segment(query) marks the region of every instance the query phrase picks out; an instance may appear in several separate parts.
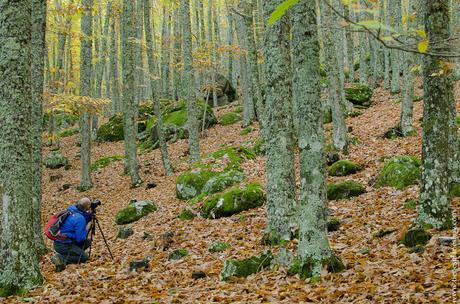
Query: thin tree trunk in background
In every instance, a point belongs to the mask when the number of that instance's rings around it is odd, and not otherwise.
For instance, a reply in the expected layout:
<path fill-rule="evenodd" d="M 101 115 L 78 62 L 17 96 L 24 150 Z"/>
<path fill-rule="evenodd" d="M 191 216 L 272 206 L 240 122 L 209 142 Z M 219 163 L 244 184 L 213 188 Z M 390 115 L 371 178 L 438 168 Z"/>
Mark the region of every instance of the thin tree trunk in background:
<path fill-rule="evenodd" d="M 296 225 L 295 216 L 296 212 L 295 193 L 294 150 L 292 113 L 292 91 L 289 30 L 288 16 L 283 16 L 274 24 L 266 28 L 264 43 L 265 68 L 264 72 L 267 83 L 265 87 L 267 115 L 267 134 L 269 134 L 266 144 L 267 149 L 266 156 L 267 173 L 266 177 L 267 197 L 267 223 L 266 232 L 269 236 L 271 244 L 291 239 L 291 230 Z M 264 4 L 265 20 L 269 19 L 270 14 L 284 1 L 280 0 L 265 0 Z"/>
<path fill-rule="evenodd" d="M 422 173 L 420 199 L 417 222 L 422 227 L 427 224 L 437 229 L 447 229 L 452 228 L 452 211 L 448 197 L 450 168 L 448 162 L 452 161 L 451 142 L 451 125 L 455 115 L 453 84 L 450 72 L 441 75 L 437 73 L 442 69 L 442 62 L 448 62 L 446 58 L 424 56 L 424 105 L 423 122 Z M 429 41 L 441 41 L 450 37 L 449 0 L 425 0 L 425 29 Z M 447 45 L 443 46 L 436 45 L 436 52 L 449 52 L 451 48 Z M 458 147 L 458 140 L 453 144 Z M 434 46 L 430 45 L 428 50 Z"/>
<path fill-rule="evenodd" d="M 171 93 L 170 82 L 170 66 L 171 56 L 170 52 L 171 46 L 171 39 L 170 34 L 171 20 L 170 13 L 165 5 L 163 11 L 162 39 L 161 58 L 162 74 L 161 72 L 162 85 L 162 94 L 161 99 L 171 99 L 170 91 Z"/>
<path fill-rule="evenodd" d="M 194 163 L 198 161 L 200 157 L 199 140 L 199 125 L 197 103 L 195 93 L 195 89 L 193 65 L 192 46 L 191 19 L 190 21 L 190 4 L 189 0 L 181 0 L 181 22 L 182 28 L 183 48 L 184 70 L 184 86 L 187 90 L 187 125 L 189 136 L 189 149 L 191 162 Z"/>
<path fill-rule="evenodd" d="M 348 70 L 348 74 L 347 81 L 352 82 L 354 81 L 354 60 L 353 56 L 354 44 L 352 33 L 352 32 L 347 26 L 345 35 L 346 37 L 346 47 L 347 45 L 346 55 L 347 61 L 346 59 L 347 64 L 346 69 Z M 349 19 L 351 18 L 350 10 L 350 6 L 348 5 L 344 5 L 344 16 Z"/>
<path fill-rule="evenodd" d="M 92 55 L 92 0 L 82 0 L 83 11 L 81 19 L 81 28 L 82 34 L 81 43 L 80 66 L 80 96 L 85 97 L 91 97 Z M 92 187 L 91 174 L 90 170 L 91 162 L 91 115 L 85 110 L 80 117 L 81 158 L 81 175 L 79 189 L 82 191 L 86 191 Z"/>
<path fill-rule="evenodd" d="M 32 128 L 34 116 L 32 110 L 36 86 L 32 86 L 32 33 L 32 5 L 37 4 L 27 0 L 16 0 L 13 5 L 11 1 L 0 1 L 0 70 L 2 74 L 0 81 L 0 201 L 0 296 L 7 296 L 21 293 L 25 289 L 39 286 L 43 280 L 41 275 L 38 261 L 36 237 L 36 227 L 33 217 L 40 215 L 34 214 L 36 195 L 33 184 L 36 178 L 33 171 L 35 167 L 33 151 L 36 128 Z"/>
<path fill-rule="evenodd" d="M 174 63 L 173 72 L 173 98 L 177 100 L 181 99 L 182 95 L 182 86 L 180 69 L 181 59 L 182 48 L 181 43 L 181 35 L 179 13 L 179 7 L 174 12 L 174 35 L 173 42 L 174 40 L 173 51 L 173 65 Z"/>
<path fill-rule="evenodd" d="M 136 45 L 133 43 L 136 36 L 135 29 L 136 25 L 134 13 L 134 4 L 132 0 L 123 0 L 122 31 L 122 61 L 123 83 L 124 125 L 125 152 L 126 162 L 126 168 L 127 168 L 131 178 L 131 187 L 138 187 L 142 182 L 142 181 L 139 175 L 139 169 L 137 155 L 137 148 L 136 141 L 137 137 L 136 120 L 136 115 L 137 103 L 135 99 L 135 61 L 134 57 Z"/>
<path fill-rule="evenodd" d="M 114 113 L 122 112 L 123 108 L 120 93 L 120 88 L 118 67 L 119 63 L 118 62 L 118 41 L 117 20 L 115 13 L 110 5 L 110 10 L 108 11 L 108 15 L 111 16 L 111 36 L 110 59 L 110 71 L 111 93 L 111 101 L 112 99 Z"/>
<path fill-rule="evenodd" d="M 135 48 L 135 93 L 136 103 L 139 104 L 145 96 L 146 87 L 146 83 L 144 75 L 145 73 L 143 55 L 142 49 L 143 47 L 143 0 L 137 0 L 136 2 L 135 21 L 136 25 L 135 26 L 136 39 Z M 136 106 L 136 118 L 138 115 L 138 111 Z M 136 120 L 136 130 L 137 128 L 137 118 Z"/>
<path fill-rule="evenodd" d="M 227 11 L 228 27 L 227 42 L 228 46 L 232 46 L 234 43 L 234 16 L 230 11 L 230 7 L 227 2 L 229 2 L 226 0 L 225 3 Z M 228 68 L 227 78 L 234 86 L 235 84 L 233 74 L 233 69 L 234 59 L 233 52 L 230 51 L 228 54 L 228 65 L 227 70 Z"/>
<path fill-rule="evenodd" d="M 321 2 L 322 21 L 324 26 L 323 31 L 323 42 L 326 47 L 324 48 L 325 58 L 325 68 L 329 81 L 329 103 L 332 112 L 333 128 L 333 145 L 337 150 L 345 152 L 347 151 L 347 130 L 343 111 L 343 107 L 340 101 L 342 99 L 340 81 L 338 69 L 339 69 L 336 51 L 336 46 L 332 29 L 336 26 L 331 8 L 323 2 Z"/>
<path fill-rule="evenodd" d="M 358 34 L 359 40 L 359 44 L 360 48 L 359 49 L 360 58 L 359 63 L 359 75 L 360 83 L 367 84 L 369 80 L 369 67 L 367 59 L 368 57 L 368 51 L 369 41 L 366 33 L 363 32 Z M 365 20 L 369 20 L 368 14 L 362 11 L 359 15 L 359 20 L 361 21 Z M 360 3 L 363 9 L 367 7 L 364 0 L 360 0 Z"/>
<path fill-rule="evenodd" d="M 320 277 L 323 266 L 332 255 L 327 235 L 327 212 L 326 183 L 324 161 L 324 142 L 323 109 L 320 96 L 320 79 L 319 46 L 317 28 L 317 21 L 314 0 L 308 0 L 293 8 L 293 68 L 293 97 L 296 107 L 294 111 L 299 124 L 298 135 L 301 187 L 300 204 L 298 213 L 299 233 L 299 239 L 298 252 L 303 268 L 307 268 L 312 277 Z"/>
<path fill-rule="evenodd" d="M 392 49 L 390 53 L 391 57 L 391 67 L 392 71 L 391 86 L 391 92 L 394 94 L 400 93 L 401 90 L 400 83 L 401 59 L 400 61 L 401 51 Z M 401 13 L 401 0 L 389 0 L 390 18 L 390 24 L 395 30 L 399 31 L 401 27 L 402 18 Z"/>
<path fill-rule="evenodd" d="M 154 26 L 154 22 L 151 23 L 150 18 L 150 13 L 151 9 L 150 2 L 152 0 L 144 0 L 144 24 L 146 40 L 148 48 L 147 51 L 148 65 L 152 98 L 154 108 L 154 112 L 156 119 L 156 125 L 159 141 L 159 145 L 164 169 L 167 175 L 169 176 L 173 174 L 173 169 L 170 161 L 163 129 L 163 123 L 162 119 L 160 101 L 157 94 L 157 91 L 160 86 L 158 80 L 154 79 L 158 73 L 154 59 L 155 49 L 154 35 L 152 33 L 152 29 Z"/>
<path fill-rule="evenodd" d="M 43 254 L 47 249 L 43 239 L 41 225 L 42 185 L 42 158 L 43 106 L 44 73 L 45 71 L 44 66 L 46 51 L 46 44 L 45 40 L 47 7 L 46 0 L 33 0 L 32 3 L 32 34 L 32 87 L 32 109 L 31 113 L 32 139 L 32 150 L 33 178 L 32 182 L 33 204 L 33 223 L 35 234 L 35 245 L 38 254 Z"/>
<path fill-rule="evenodd" d="M 384 48 L 384 88 L 388 90 L 391 88 L 391 72 L 390 74 L 391 66 L 390 58 L 391 54 L 391 50 L 387 48 Z M 388 9 L 389 4 L 389 0 L 384 0 L 383 16 L 384 20 L 384 24 L 389 24 L 390 19 L 389 14 L 389 7 Z"/>

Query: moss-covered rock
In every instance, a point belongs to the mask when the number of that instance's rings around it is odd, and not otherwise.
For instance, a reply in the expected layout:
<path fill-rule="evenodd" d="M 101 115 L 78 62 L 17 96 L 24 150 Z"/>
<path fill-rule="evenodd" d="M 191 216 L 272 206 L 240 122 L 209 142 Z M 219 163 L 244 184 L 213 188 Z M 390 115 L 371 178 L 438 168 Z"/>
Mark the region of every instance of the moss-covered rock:
<path fill-rule="evenodd" d="M 122 114 L 118 114 L 112 117 L 111 117 L 107 123 L 101 125 L 98 130 L 97 133 L 97 139 L 101 141 L 107 141 L 109 142 L 120 141 L 124 139 L 123 116 Z"/>
<path fill-rule="evenodd" d="M 456 184 L 454 184 L 451 188 L 449 192 L 449 196 L 452 197 L 460 197 L 460 183 Z"/>
<path fill-rule="evenodd" d="M 63 138 L 72 136 L 79 133 L 79 128 L 77 127 L 73 127 L 75 128 L 69 128 L 59 132 L 57 135 L 59 138 Z"/>
<path fill-rule="evenodd" d="M 329 200 L 347 199 L 352 197 L 361 195 L 361 194 L 365 193 L 365 187 L 359 183 L 349 180 L 350 181 L 341 182 L 327 185 L 327 196 Z"/>
<path fill-rule="evenodd" d="M 410 228 L 404 235 L 401 241 L 401 243 L 408 247 L 414 247 L 418 245 L 425 246 L 431 238 L 431 235 L 421 228 Z"/>
<path fill-rule="evenodd" d="M 179 175 L 176 181 L 176 197 L 182 200 L 186 200 L 191 199 L 202 193 L 203 188 L 210 179 L 219 174 L 207 169 L 196 168 L 196 169 L 183 173 Z"/>
<path fill-rule="evenodd" d="M 192 220 L 197 216 L 193 211 L 188 208 L 184 208 L 179 215 L 178 218 L 179 219 L 183 221 Z"/>
<path fill-rule="evenodd" d="M 265 142 L 262 138 L 257 138 L 259 139 L 244 142 L 241 146 L 247 149 L 248 149 L 254 153 L 254 155 L 264 155 L 266 151 L 266 147 Z"/>
<path fill-rule="evenodd" d="M 239 114 L 232 112 L 230 112 L 225 114 L 220 118 L 219 123 L 224 126 L 228 125 L 233 124 L 241 120 L 241 116 Z"/>
<path fill-rule="evenodd" d="M 204 202 L 202 209 L 204 218 L 217 218 L 229 216 L 247 210 L 261 206 L 265 200 L 265 196 L 262 187 L 258 184 L 249 184 L 245 189 L 235 188 L 231 189 L 222 194 L 218 194 L 211 197 L 211 198 Z"/>
<path fill-rule="evenodd" d="M 339 219 L 335 218 L 330 218 L 327 224 L 327 228 L 328 232 L 333 232 L 339 230 L 341 223 Z"/>
<path fill-rule="evenodd" d="M 362 166 L 359 165 L 349 160 L 340 160 L 332 164 L 328 169 L 329 175 L 334 176 L 344 176 L 348 175 L 353 174 L 362 170 Z"/>
<path fill-rule="evenodd" d="M 59 151 L 52 151 L 47 157 L 44 162 L 45 167 L 46 167 L 50 169 L 56 169 L 69 166 L 69 162 L 67 158 Z"/>
<path fill-rule="evenodd" d="M 405 201 L 403 206 L 405 210 L 406 209 L 411 210 L 415 210 L 417 205 L 417 200 L 413 199 L 410 199 Z"/>
<path fill-rule="evenodd" d="M 212 253 L 221 252 L 225 251 L 231 247 L 228 243 L 222 242 L 214 242 L 209 246 L 208 251 Z"/>
<path fill-rule="evenodd" d="M 414 157 L 406 156 L 395 156 L 386 162 L 382 170 L 378 176 L 376 180 L 376 186 L 379 187 L 389 186 L 393 187 L 397 189 L 402 189 L 410 185 L 416 184 L 420 178 L 421 172 L 421 162 Z"/>
<path fill-rule="evenodd" d="M 124 156 L 120 155 L 112 155 L 114 156 L 109 156 L 103 157 L 100 159 L 96 161 L 91 164 L 91 171 L 95 171 L 106 167 L 113 162 L 118 161 L 124 159 Z"/>
<path fill-rule="evenodd" d="M 272 253 L 269 251 L 257 256 L 241 260 L 231 259 L 225 261 L 224 266 L 220 274 L 220 279 L 223 281 L 229 280 L 232 277 L 246 277 L 252 274 L 259 272 L 265 268 L 269 267 L 273 257 Z"/>
<path fill-rule="evenodd" d="M 253 132 L 254 129 L 251 127 L 247 127 L 241 131 L 240 134 L 240 135 L 244 136 L 252 132 Z"/>
<path fill-rule="evenodd" d="M 300 278 L 303 279 L 312 278 L 312 265 L 309 263 L 302 263 L 299 258 L 295 258 L 287 272 L 288 275 L 292 275 L 299 274 Z M 327 268 L 328 272 L 333 273 L 337 273 L 342 272 L 346 268 L 344 264 L 341 259 L 337 256 L 333 254 L 330 258 L 325 260 L 322 264 Z M 318 279 L 317 277 L 313 279 Z"/>
<path fill-rule="evenodd" d="M 134 234 L 134 230 L 130 227 L 120 227 L 117 234 L 117 238 L 120 239 L 126 239 L 132 235 Z"/>
<path fill-rule="evenodd" d="M 373 94 L 373 90 L 368 86 L 364 84 L 356 83 L 351 86 L 352 87 L 346 88 L 345 89 L 345 95 L 347 100 L 351 102 L 355 105 L 366 108 L 370 106 L 372 102 L 371 99 Z"/>
<path fill-rule="evenodd" d="M 170 253 L 168 257 L 168 260 L 179 260 L 187 256 L 188 256 L 188 250 L 184 248 L 179 248 L 181 249 L 177 249 Z"/>
<path fill-rule="evenodd" d="M 128 224 L 136 221 L 152 212 L 156 211 L 158 208 L 153 202 L 149 201 L 138 201 L 132 200 L 127 207 L 119 211 L 116 216 L 116 223 L 119 225 Z"/>
<path fill-rule="evenodd" d="M 226 171 L 213 176 L 209 179 L 204 186 L 202 190 L 205 193 L 215 193 L 220 192 L 233 185 L 237 183 L 242 181 L 245 177 L 244 173 L 233 169 Z"/>

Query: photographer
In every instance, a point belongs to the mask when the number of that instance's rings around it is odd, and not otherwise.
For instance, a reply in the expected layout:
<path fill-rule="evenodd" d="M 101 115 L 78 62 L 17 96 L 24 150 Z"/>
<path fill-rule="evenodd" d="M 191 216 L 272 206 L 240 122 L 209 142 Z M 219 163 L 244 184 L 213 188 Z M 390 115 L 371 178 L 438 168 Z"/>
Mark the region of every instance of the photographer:
<path fill-rule="evenodd" d="M 54 241 L 54 248 L 57 253 L 51 260 L 56 267 L 56 271 L 59 272 L 65 269 L 65 264 L 74 264 L 83 263 L 89 260 L 89 255 L 84 251 L 91 246 L 91 241 L 88 237 L 88 233 L 91 229 L 90 225 L 92 218 L 91 207 L 93 206 L 89 198 L 82 198 L 74 205 L 70 206 L 67 210 L 71 212 L 62 224 L 60 228 L 60 233 L 68 238 L 67 239 Z"/>

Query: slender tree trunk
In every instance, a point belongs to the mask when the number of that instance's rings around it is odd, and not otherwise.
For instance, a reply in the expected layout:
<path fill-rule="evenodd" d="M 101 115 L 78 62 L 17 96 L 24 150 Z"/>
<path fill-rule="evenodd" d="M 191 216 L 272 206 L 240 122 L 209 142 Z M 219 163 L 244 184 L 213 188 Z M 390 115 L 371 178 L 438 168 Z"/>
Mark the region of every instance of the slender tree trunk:
<path fill-rule="evenodd" d="M 166 174 L 169 176 L 173 174 L 173 169 L 169 159 L 168 151 L 163 129 L 163 123 L 162 119 L 160 101 L 157 95 L 157 91 L 159 87 L 158 81 L 153 79 L 158 73 L 155 63 L 154 59 L 155 49 L 154 37 L 151 30 L 154 24 L 150 20 L 150 10 L 151 12 L 150 0 L 144 0 L 144 24 L 146 40 L 148 48 L 147 53 L 148 51 L 148 65 L 150 77 L 150 83 L 152 95 L 152 99 L 154 107 L 154 112 L 156 119 L 156 124 L 159 141 L 159 145 L 163 164 Z"/>
<path fill-rule="evenodd" d="M 333 128 L 333 142 L 334 146 L 337 150 L 347 152 L 347 130 L 344 117 L 343 108 L 341 102 L 342 96 L 340 91 L 344 89 L 340 85 L 340 81 L 338 69 L 339 70 L 336 52 L 335 53 L 336 46 L 332 30 L 336 25 L 334 22 L 333 13 L 330 7 L 323 2 L 321 2 L 322 6 L 321 9 L 324 27 L 323 32 L 324 45 L 328 47 L 324 47 L 325 57 L 325 69 L 327 73 L 329 81 L 329 103 L 332 112 Z"/>
<path fill-rule="evenodd" d="M 123 108 L 121 100 L 120 91 L 119 75 L 118 66 L 119 66 L 118 59 L 118 54 L 119 46 L 118 40 L 119 34 L 117 30 L 117 19 L 115 15 L 111 5 L 110 4 L 110 9 L 108 12 L 109 16 L 111 16 L 111 35 L 110 58 L 110 71 L 111 93 L 111 97 L 113 105 L 113 109 L 115 113 L 122 112 Z"/>
<path fill-rule="evenodd" d="M 137 148 L 136 141 L 137 137 L 136 120 L 136 114 L 137 104 L 135 98 L 135 61 L 134 57 L 136 45 L 133 43 L 136 36 L 135 29 L 136 25 L 134 13 L 134 4 L 132 0 L 124 0 L 123 3 L 122 28 L 122 61 L 123 83 L 124 125 L 125 152 L 126 160 L 126 168 L 127 168 L 131 178 L 131 187 L 138 187 L 142 182 L 139 173 L 137 154 Z"/>
<path fill-rule="evenodd" d="M 81 19 L 81 28 L 82 32 L 80 62 L 80 96 L 85 97 L 91 97 L 91 83 L 92 61 L 92 0 L 82 0 L 83 11 Z M 91 162 L 91 115 L 86 111 L 82 113 L 80 120 L 81 152 L 81 176 L 79 188 L 80 190 L 85 191 L 92 187 L 91 174 L 90 170 Z"/>
<path fill-rule="evenodd" d="M 346 67 L 348 71 L 348 74 L 347 81 L 352 82 L 354 81 L 354 59 L 353 57 L 354 43 L 352 35 L 352 32 L 348 27 L 345 34 L 346 38 L 346 42 L 347 52 L 346 50 L 347 65 Z M 349 19 L 351 18 L 350 10 L 350 6 L 348 5 L 344 5 L 344 16 Z"/>
<path fill-rule="evenodd" d="M 392 50 L 390 54 L 391 56 L 391 66 L 392 70 L 391 87 L 391 91 L 394 95 L 401 91 L 400 84 L 400 79 L 401 63 L 400 59 L 401 55 L 401 52 L 397 50 Z M 399 30 L 401 26 L 402 19 L 401 12 L 401 0 L 389 0 L 389 8 L 391 8 L 391 16 L 390 18 L 391 22 L 391 26 L 397 30 Z"/>
<path fill-rule="evenodd" d="M 360 56 L 359 67 L 359 75 L 360 83 L 362 83 L 367 84 L 369 80 L 369 67 L 367 59 L 368 57 L 369 45 L 369 41 L 366 33 L 362 32 L 364 33 L 359 33 L 359 45 L 360 47 L 359 52 Z M 370 19 L 368 14 L 364 12 L 360 13 L 359 12 L 359 17 L 360 21 L 364 20 L 368 20 Z M 365 2 L 364 0 L 360 0 L 360 4 L 361 3 L 363 7 L 366 7 Z"/>
<path fill-rule="evenodd" d="M 0 81 L 0 200 L 0 297 L 21 293 L 25 289 L 35 287 L 42 283 L 42 278 L 38 262 L 35 218 L 40 214 L 34 214 L 36 195 L 33 184 L 37 178 L 34 173 L 35 163 L 34 150 L 37 128 L 31 128 L 36 114 L 34 102 L 37 86 L 32 86 L 32 7 L 40 9 L 34 13 L 42 12 L 43 3 L 21 0 L 14 1 L 0 0 L 0 70 L 2 74 Z M 34 64 L 34 76 L 38 65 Z M 35 30 L 34 40 L 39 36 Z"/>
<path fill-rule="evenodd" d="M 298 249 L 299 257 L 303 266 L 312 277 L 320 277 L 323 266 L 332 255 L 332 251 L 329 245 L 327 234 L 326 184 L 324 162 L 324 144 L 323 109 L 320 96 L 319 48 L 316 13 L 314 4 L 315 0 L 307 0 L 296 7 L 293 12 L 293 58 L 294 62 L 293 77 L 293 97 L 296 101 L 294 113 L 298 116 L 299 127 L 298 135 L 300 166 L 301 188 L 299 215 L 299 230 L 300 237 Z"/>
<path fill-rule="evenodd" d="M 32 14 L 32 105 L 32 135 L 33 141 L 32 148 L 33 158 L 32 160 L 34 176 L 32 184 L 33 188 L 33 205 L 35 240 L 36 249 L 38 253 L 43 253 L 47 250 L 42 237 L 41 220 L 42 186 L 42 134 L 43 110 L 42 106 L 43 100 L 44 72 L 44 65 L 46 42 L 45 43 L 46 11 L 46 0 L 32 0 L 32 7 L 34 14 Z"/>
<path fill-rule="evenodd" d="M 198 112 L 195 91 L 194 74 L 193 67 L 192 44 L 191 24 L 190 15 L 190 0 L 181 0 L 181 21 L 182 27 L 183 47 L 184 69 L 184 86 L 187 90 L 187 125 L 189 136 L 189 149 L 191 162 L 193 163 L 198 161 L 200 157 L 199 140 L 199 127 Z"/>
<path fill-rule="evenodd" d="M 171 39 L 170 34 L 171 20 L 170 13 L 165 5 L 163 12 L 162 40 L 161 58 L 162 74 L 161 72 L 162 86 L 162 94 L 161 98 L 166 99 L 171 99 L 170 91 L 171 93 L 170 82 L 170 66 L 171 56 L 170 52 L 171 46 Z"/>
<path fill-rule="evenodd" d="M 388 90 L 391 88 L 391 74 L 390 72 L 391 68 L 391 64 L 390 60 L 391 50 L 387 48 L 384 48 L 384 88 Z M 388 5 L 389 7 L 388 1 L 390 0 L 384 0 L 384 9 L 383 7 L 384 13 L 383 11 L 384 17 L 384 24 L 389 24 L 390 20 L 389 13 Z"/>
<path fill-rule="evenodd" d="M 290 77 L 291 73 L 288 16 L 283 16 L 274 24 L 266 28 L 264 46 L 265 65 L 264 65 L 267 84 L 265 88 L 267 113 L 267 133 L 269 137 L 266 144 L 267 148 L 267 224 L 266 231 L 269 235 L 271 243 L 276 243 L 282 240 L 289 240 L 291 236 L 291 230 L 295 225 L 296 204 L 295 197 L 294 150 L 292 112 L 292 83 Z M 276 8 L 283 0 L 268 0 L 263 2 L 265 15 L 265 21 Z"/>
<path fill-rule="evenodd" d="M 227 0 L 225 0 L 226 10 L 227 8 L 228 27 L 228 31 L 227 38 L 228 38 L 227 42 L 228 46 L 232 46 L 234 43 L 234 17 L 232 13 L 230 12 L 230 8 L 228 5 Z M 233 53 L 229 51 L 228 58 L 228 72 L 227 77 L 230 82 L 234 84 L 233 71 L 233 66 L 234 62 Z"/>
<path fill-rule="evenodd" d="M 181 34 L 179 14 L 179 7 L 174 12 L 174 33 L 173 60 L 174 64 L 173 71 L 173 86 L 174 98 L 178 101 L 182 96 L 182 88 L 180 68 L 181 60 L 182 47 L 181 40 Z"/>
<path fill-rule="evenodd" d="M 420 226 L 427 224 L 439 229 L 452 228 L 452 210 L 448 199 L 449 181 L 449 163 L 452 159 L 451 145 L 451 121 L 455 118 L 454 105 L 453 84 L 450 71 L 441 75 L 439 73 L 442 68 L 442 63 L 449 60 L 430 56 L 424 56 L 424 111 L 423 120 L 422 177 L 419 209 L 417 222 Z M 441 41 L 450 37 L 449 0 L 425 0 L 425 28 L 429 41 Z M 450 52 L 449 45 L 440 46 L 436 45 L 436 52 Z M 458 146 L 457 140 L 453 145 Z M 428 50 L 434 46 L 430 45 Z"/>

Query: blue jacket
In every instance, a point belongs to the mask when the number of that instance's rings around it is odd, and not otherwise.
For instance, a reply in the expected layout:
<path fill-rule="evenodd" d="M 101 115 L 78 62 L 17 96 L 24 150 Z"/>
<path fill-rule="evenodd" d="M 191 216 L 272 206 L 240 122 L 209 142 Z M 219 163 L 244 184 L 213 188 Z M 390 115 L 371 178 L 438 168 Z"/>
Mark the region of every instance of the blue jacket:
<path fill-rule="evenodd" d="M 71 244 L 72 242 L 81 243 L 87 238 L 88 233 L 86 229 L 86 225 L 90 222 L 92 217 L 90 213 L 79 210 L 76 205 L 72 205 L 67 209 L 73 213 L 68 216 L 60 228 L 60 233 L 69 237 L 71 239 L 63 241 L 57 240 L 55 242 Z"/>

